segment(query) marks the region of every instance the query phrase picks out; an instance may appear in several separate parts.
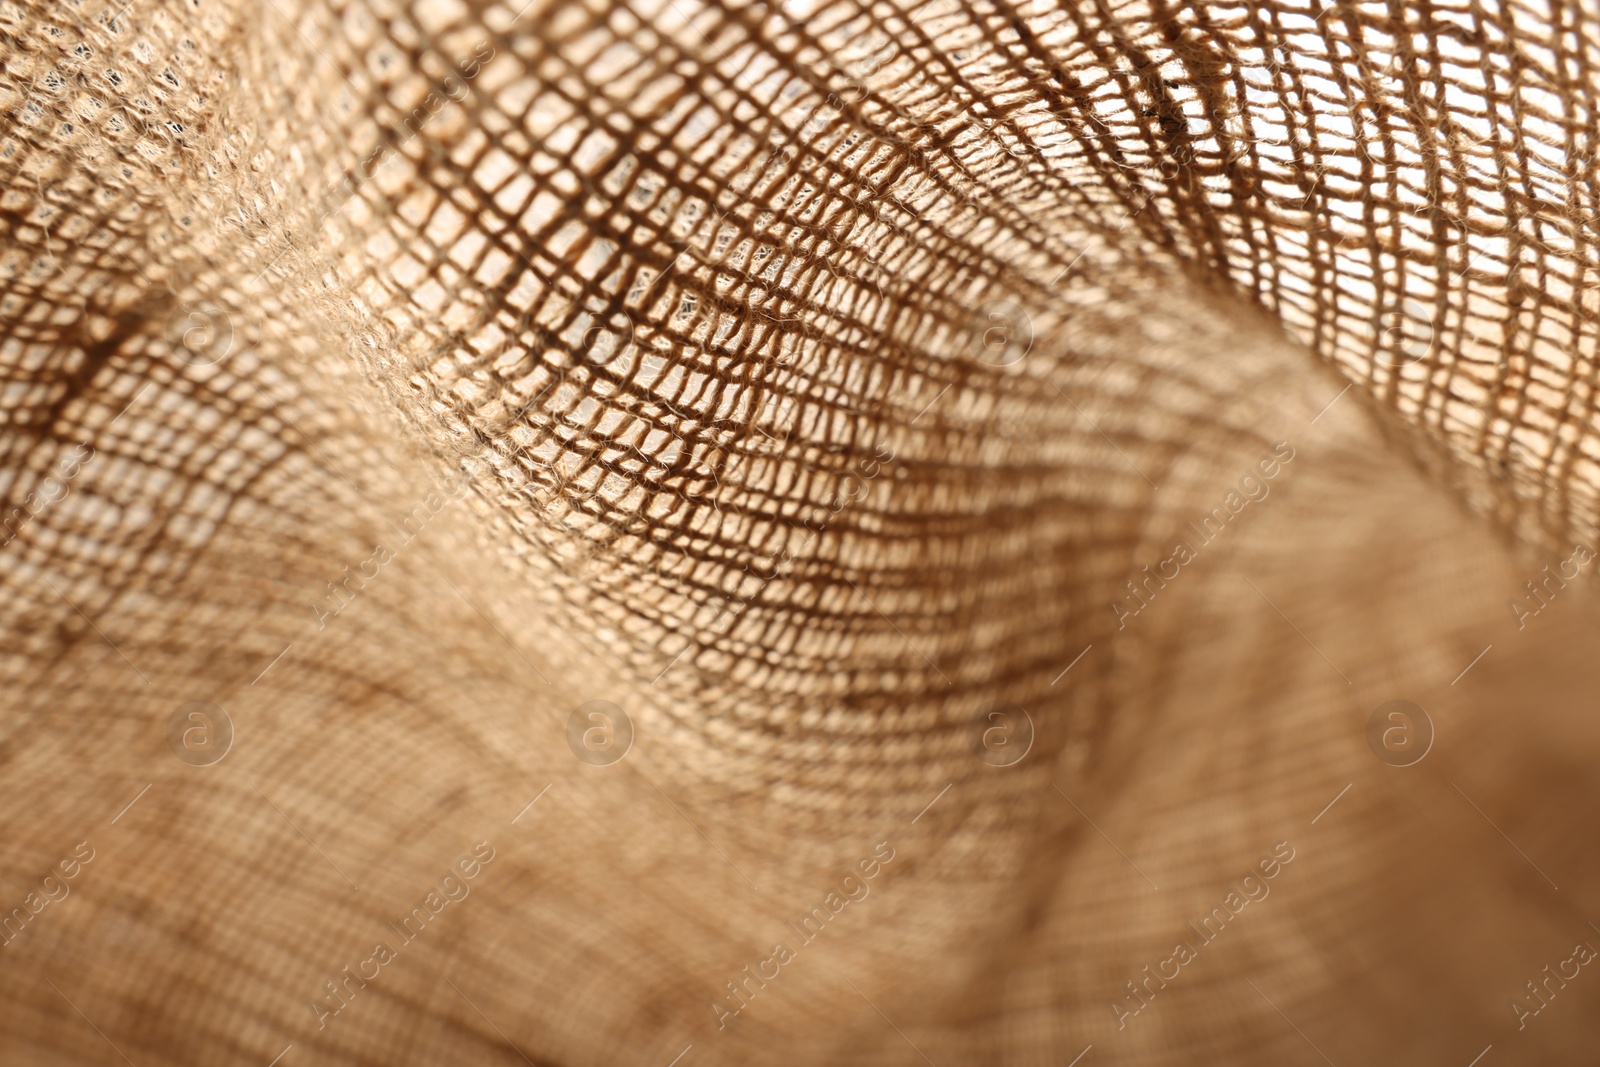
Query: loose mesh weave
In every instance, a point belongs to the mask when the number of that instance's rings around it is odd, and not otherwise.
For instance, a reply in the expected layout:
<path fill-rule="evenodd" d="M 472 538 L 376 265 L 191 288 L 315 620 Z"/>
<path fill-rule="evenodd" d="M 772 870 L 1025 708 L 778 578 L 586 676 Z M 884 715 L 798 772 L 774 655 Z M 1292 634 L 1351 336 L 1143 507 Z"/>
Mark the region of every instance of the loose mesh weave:
<path fill-rule="evenodd" d="M 1592 536 L 1598 501 L 1595 125 L 1600 13 L 1586 2 L 709 2 L 6 2 L 0 5 L 4 581 L 0 908 L 20 907 L 80 841 L 95 857 L 0 950 L 0 1063 L 252 1064 L 843 1064 L 1354 1063 L 1583 1062 L 1600 988 L 1563 990 L 1523 1028 L 1509 1002 L 1586 937 L 1600 881 L 1584 847 L 1592 734 L 1565 682 L 1585 669 L 1581 587 L 1529 600 L 1521 584 Z M 1438 729 L 1435 750 L 1409 769 L 1375 760 L 1363 729 L 1386 699 L 1422 702 Z M 609 700 L 632 720 L 633 748 L 608 766 L 577 759 L 568 718 L 589 700 Z M 191 700 L 225 709 L 233 748 L 209 767 L 176 760 L 168 723 Z M 1296 857 L 1214 944 L 1192 930 L 1281 841 Z M 396 927 L 480 841 L 495 857 L 413 940 Z M 1177 980 L 1133 990 L 1185 937 L 1201 948 Z M 808 941 L 793 924 L 854 886 L 869 888 Z M 1198 557 L 1159 586 L 1148 579 L 1180 540 Z M 997 706 L 1024 758 L 985 745 Z M 348 979 L 383 941 L 397 957 L 363 984 Z M 1244 477 L 1272 490 L 1233 512 Z M 1192 526 L 1224 507 L 1215 543 Z"/>

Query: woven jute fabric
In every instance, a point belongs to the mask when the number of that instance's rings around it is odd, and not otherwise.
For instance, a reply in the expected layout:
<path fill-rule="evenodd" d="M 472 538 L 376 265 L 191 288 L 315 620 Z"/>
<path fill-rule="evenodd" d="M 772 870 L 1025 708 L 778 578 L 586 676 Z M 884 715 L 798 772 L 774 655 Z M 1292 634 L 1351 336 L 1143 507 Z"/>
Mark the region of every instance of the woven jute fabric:
<path fill-rule="evenodd" d="M 1600 1033 L 1600 865 L 1594 853 L 1594 524 L 1600 504 L 1596 137 L 1600 15 L 1592 0 L 1193 3 L 1093 0 L 530 0 L 2 0 L 0 26 L 0 1064 L 937 1064 L 1587 1064 Z"/>

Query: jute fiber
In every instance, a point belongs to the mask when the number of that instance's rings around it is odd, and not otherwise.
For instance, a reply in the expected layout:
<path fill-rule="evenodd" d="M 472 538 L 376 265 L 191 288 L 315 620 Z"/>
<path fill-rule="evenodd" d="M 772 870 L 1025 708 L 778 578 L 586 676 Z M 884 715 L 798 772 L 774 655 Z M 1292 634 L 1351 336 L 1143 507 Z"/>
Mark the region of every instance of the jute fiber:
<path fill-rule="evenodd" d="M 1592 0 L 1305 2 L 524 0 L 6 0 L 0 3 L 0 673 L 0 1064 L 1050 1065 L 1591 1063 L 1600 1027 L 1600 863 L 1596 862 L 1594 524 L 1600 504 L 1596 138 L 1600 13 Z"/>

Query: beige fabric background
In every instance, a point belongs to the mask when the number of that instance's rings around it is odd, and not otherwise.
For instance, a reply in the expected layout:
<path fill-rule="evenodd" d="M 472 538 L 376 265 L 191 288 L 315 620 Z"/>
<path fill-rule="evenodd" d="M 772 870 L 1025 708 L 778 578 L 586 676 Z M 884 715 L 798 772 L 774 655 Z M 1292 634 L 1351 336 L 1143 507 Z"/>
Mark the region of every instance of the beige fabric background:
<path fill-rule="evenodd" d="M 554 3 L 10 0 L 0 5 L 0 323 L 4 716 L 0 716 L 0 907 L 21 918 L 0 949 L 0 1062 L 8 1064 L 786 1064 L 1591 1063 L 1600 983 L 1585 966 L 1521 1026 L 1511 1003 L 1598 931 L 1590 576 L 1528 590 L 1597 537 L 1595 95 L 1600 15 L 1592 3 L 1371 3 Z M 1135 1016 L 1128 990 L 1282 842 L 1295 858 Z M 1397 698 L 1423 706 L 1436 734 L 1422 762 L 1396 768 L 1368 747 L 1368 716 Z M 626 713 L 635 738 L 618 762 L 584 763 L 567 739 L 574 710 L 601 699 Z M 194 766 L 168 736 L 194 700 L 223 708 L 234 735 L 222 760 Z M 395 928 L 480 841 L 494 856 L 407 942 Z M 1183 541 L 1195 555 L 1132 617 L 1113 609 Z M 395 957 L 340 1003 L 325 987 L 382 943 Z M 789 926 L 837 893 L 858 895 L 808 944 Z M 774 978 L 730 992 L 782 942 L 793 952 Z"/>

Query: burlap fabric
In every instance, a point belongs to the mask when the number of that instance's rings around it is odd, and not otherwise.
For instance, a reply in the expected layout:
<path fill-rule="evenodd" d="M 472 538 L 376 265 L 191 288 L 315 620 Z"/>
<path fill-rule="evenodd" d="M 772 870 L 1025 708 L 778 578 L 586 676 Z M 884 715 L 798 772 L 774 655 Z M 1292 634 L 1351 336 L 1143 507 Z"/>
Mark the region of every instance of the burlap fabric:
<path fill-rule="evenodd" d="M 1600 18 L 1592 2 L 1259 3 L 552 3 L 12 0 L 0 5 L 0 320 L 4 715 L 0 717 L 0 1062 L 8 1064 L 791 1064 L 1590 1063 L 1600 1015 L 1594 810 L 1590 568 L 1597 534 L 1595 110 Z"/>

